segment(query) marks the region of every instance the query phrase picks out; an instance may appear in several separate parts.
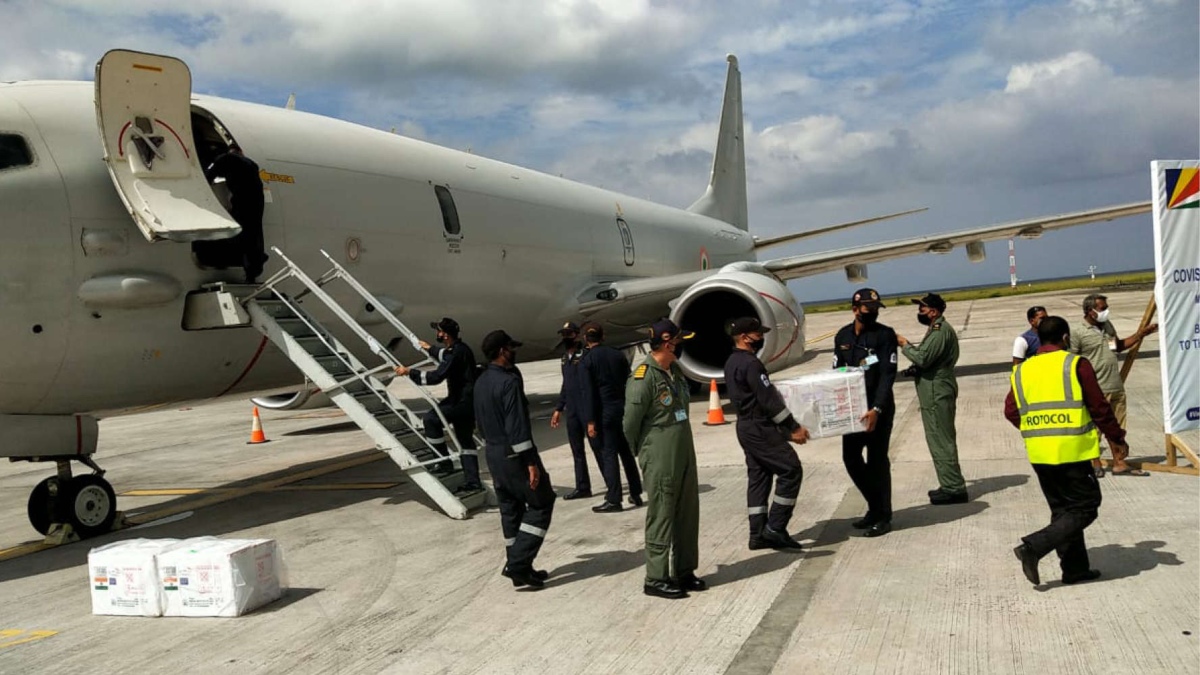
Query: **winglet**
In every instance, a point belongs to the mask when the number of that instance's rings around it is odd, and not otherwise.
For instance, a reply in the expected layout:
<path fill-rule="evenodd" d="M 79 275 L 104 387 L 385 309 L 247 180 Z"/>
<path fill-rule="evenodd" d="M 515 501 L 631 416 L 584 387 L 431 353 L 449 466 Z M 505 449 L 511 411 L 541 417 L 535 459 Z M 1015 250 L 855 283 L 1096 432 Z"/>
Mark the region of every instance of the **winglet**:
<path fill-rule="evenodd" d="M 709 186 L 703 196 L 689 207 L 689 211 L 722 220 L 744 230 L 748 230 L 747 195 L 740 72 L 736 55 L 728 54 L 727 59 L 729 64 L 718 138 Z"/>

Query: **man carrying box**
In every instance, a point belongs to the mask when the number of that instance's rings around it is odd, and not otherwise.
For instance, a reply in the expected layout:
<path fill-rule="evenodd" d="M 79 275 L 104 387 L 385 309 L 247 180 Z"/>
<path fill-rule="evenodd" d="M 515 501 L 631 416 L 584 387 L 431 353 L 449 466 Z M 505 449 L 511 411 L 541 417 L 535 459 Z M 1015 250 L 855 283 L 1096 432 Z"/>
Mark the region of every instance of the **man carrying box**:
<path fill-rule="evenodd" d="M 737 436 L 745 454 L 748 478 L 747 496 L 750 528 L 749 549 L 800 549 L 801 545 L 789 536 L 787 529 L 797 500 L 803 473 L 800 460 L 788 441 L 800 444 L 807 442 L 808 433 L 795 419 L 777 389 L 771 384 L 765 367 L 756 354 L 763 347 L 765 333 L 770 330 L 752 316 L 733 320 L 728 329 L 735 347 L 725 366 L 725 380 L 728 394 L 737 409 Z M 768 499 L 770 492 L 775 481 L 775 494 L 768 514 Z"/>
<path fill-rule="evenodd" d="M 835 337 L 834 368 L 849 367 L 863 369 L 869 410 L 861 419 L 867 431 L 842 436 L 843 462 L 850 477 L 867 502 L 868 510 L 864 517 L 852 523 L 853 528 L 864 530 L 864 537 L 877 537 L 890 533 L 892 515 L 889 446 L 895 411 L 893 388 L 897 372 L 897 337 L 893 328 L 877 323 L 879 309 L 885 306 L 874 289 L 864 288 L 855 293 L 852 299 L 853 322 L 842 328 Z M 865 446 L 866 460 L 862 457 Z"/>

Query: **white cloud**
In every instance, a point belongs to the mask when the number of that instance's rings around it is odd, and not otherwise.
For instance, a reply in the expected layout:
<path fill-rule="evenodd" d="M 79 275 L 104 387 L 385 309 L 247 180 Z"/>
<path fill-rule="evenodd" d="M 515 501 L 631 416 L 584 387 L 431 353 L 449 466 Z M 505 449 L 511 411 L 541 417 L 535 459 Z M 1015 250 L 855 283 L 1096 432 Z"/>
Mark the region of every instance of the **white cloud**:
<path fill-rule="evenodd" d="M 1040 87 L 1072 86 L 1082 81 L 1097 79 L 1112 72 L 1091 55 L 1084 52 L 1074 51 L 1055 59 L 1033 63 L 1021 64 L 1012 67 L 1007 78 L 1006 93 L 1015 93 Z"/>

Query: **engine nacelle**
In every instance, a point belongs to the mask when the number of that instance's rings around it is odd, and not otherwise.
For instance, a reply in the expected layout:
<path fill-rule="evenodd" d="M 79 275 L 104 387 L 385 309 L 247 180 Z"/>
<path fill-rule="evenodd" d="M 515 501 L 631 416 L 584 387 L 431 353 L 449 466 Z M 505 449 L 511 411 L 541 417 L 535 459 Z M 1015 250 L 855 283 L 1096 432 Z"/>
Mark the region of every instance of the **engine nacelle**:
<path fill-rule="evenodd" d="M 332 400 L 318 389 L 306 382 L 306 386 L 300 388 L 294 391 L 252 398 L 250 402 L 261 408 L 273 410 L 286 410 L 311 409 L 325 407 L 333 405 Z"/>
<path fill-rule="evenodd" d="M 764 336 L 765 344 L 758 354 L 771 373 L 799 362 L 805 348 L 803 311 L 784 284 L 770 274 L 751 271 L 737 262 L 723 269 L 717 274 L 694 284 L 679 297 L 672 308 L 671 319 L 682 328 L 696 333 L 696 337 L 686 342 L 679 360 L 680 366 L 689 378 L 703 383 L 713 379 L 723 382 L 725 362 L 732 350 L 732 341 L 726 332 L 726 326 L 733 319 L 744 316 L 756 316 L 765 327 L 772 329 Z"/>

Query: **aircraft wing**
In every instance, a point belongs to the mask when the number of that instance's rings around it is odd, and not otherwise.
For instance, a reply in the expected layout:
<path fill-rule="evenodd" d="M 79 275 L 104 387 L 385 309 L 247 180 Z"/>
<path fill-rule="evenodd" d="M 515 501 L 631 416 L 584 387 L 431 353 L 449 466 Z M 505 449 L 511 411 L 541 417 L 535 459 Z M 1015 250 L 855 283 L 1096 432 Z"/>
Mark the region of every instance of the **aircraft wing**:
<path fill-rule="evenodd" d="M 905 239 L 755 262 L 733 263 L 746 270 L 773 275 L 785 281 L 835 270 L 851 264 L 864 264 L 928 252 L 945 254 L 957 247 L 985 241 L 1017 237 L 1036 238 L 1045 232 L 1067 227 L 1146 213 L 1151 210 L 1152 202 L 1145 201 L 1053 216 L 1016 221 L 947 233 L 926 235 Z M 586 317 L 632 327 L 661 316 L 667 306 L 693 284 L 721 270 L 704 270 L 657 277 L 619 280 L 591 284 L 577 297 L 579 313 Z"/>
<path fill-rule="evenodd" d="M 947 233 L 926 235 L 905 239 L 775 259 L 761 263 L 765 269 L 784 280 L 803 277 L 835 270 L 851 264 L 867 264 L 922 253 L 947 253 L 956 247 L 986 241 L 1018 237 L 1035 239 L 1045 232 L 1067 227 L 1151 212 L 1152 202 L 1145 201 L 1053 216 L 1036 218 L 993 225 Z"/>

